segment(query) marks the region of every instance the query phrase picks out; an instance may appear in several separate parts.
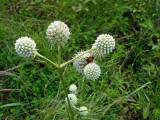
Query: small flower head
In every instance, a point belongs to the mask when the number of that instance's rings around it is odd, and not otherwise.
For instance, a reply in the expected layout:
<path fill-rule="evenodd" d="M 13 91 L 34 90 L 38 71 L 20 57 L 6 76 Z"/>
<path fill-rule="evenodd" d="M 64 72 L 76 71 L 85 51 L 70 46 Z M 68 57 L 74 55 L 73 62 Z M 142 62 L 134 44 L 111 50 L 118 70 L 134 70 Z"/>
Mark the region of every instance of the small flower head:
<path fill-rule="evenodd" d="M 86 116 L 88 113 L 88 108 L 84 106 L 83 106 L 79 108 L 80 114 L 82 116 Z"/>
<path fill-rule="evenodd" d="M 76 92 L 77 88 L 78 87 L 74 84 L 72 84 L 71 86 L 70 84 L 69 91 L 73 92 Z"/>
<path fill-rule="evenodd" d="M 76 98 L 75 94 L 68 94 L 68 96 L 70 103 L 71 106 L 77 104 L 77 96 Z M 65 98 L 66 103 L 68 104 L 67 98 Z"/>
<path fill-rule="evenodd" d="M 99 35 L 96 40 L 92 47 L 92 48 L 96 47 L 98 49 L 95 51 L 95 55 L 96 54 L 99 56 L 103 56 L 112 52 L 112 51 L 115 47 L 115 39 L 113 39 L 113 37 L 111 35 L 107 34 L 101 34 L 103 35 Z"/>
<path fill-rule="evenodd" d="M 46 35 L 49 41 L 52 45 L 56 44 L 60 44 L 64 45 L 65 41 L 66 43 L 69 38 L 70 34 L 70 32 L 68 26 L 63 22 L 59 21 L 55 21 L 49 25 L 47 31 L 46 30 Z"/>
<path fill-rule="evenodd" d="M 15 48 L 16 52 L 22 57 L 26 58 L 34 56 L 34 54 L 36 50 L 36 43 L 34 42 L 35 41 L 30 38 L 26 37 L 22 37 L 20 38 L 17 40 L 16 39 Z"/>
<path fill-rule="evenodd" d="M 86 65 L 84 69 L 84 73 L 87 79 L 90 80 L 94 80 L 98 79 L 101 73 L 101 69 L 100 69 L 99 65 L 98 65 L 94 63 L 90 63 Z"/>
<path fill-rule="evenodd" d="M 79 59 L 74 60 L 73 64 L 74 68 L 76 68 L 77 71 L 83 73 L 83 72 L 84 67 L 88 64 L 87 58 L 88 58 L 92 55 L 89 53 L 87 53 L 85 54 L 78 58 Z M 84 53 L 86 51 L 80 51 L 82 52 L 78 52 L 75 57 L 76 57 Z M 94 62 L 94 61 L 93 60 L 93 62 Z"/>

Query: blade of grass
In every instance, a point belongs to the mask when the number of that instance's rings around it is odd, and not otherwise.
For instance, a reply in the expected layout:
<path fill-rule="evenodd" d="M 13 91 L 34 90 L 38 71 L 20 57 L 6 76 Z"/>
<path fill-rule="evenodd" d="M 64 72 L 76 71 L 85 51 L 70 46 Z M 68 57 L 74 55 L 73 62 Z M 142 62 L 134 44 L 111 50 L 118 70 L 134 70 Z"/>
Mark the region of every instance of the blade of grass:
<path fill-rule="evenodd" d="M 10 107 L 22 105 L 26 105 L 25 104 L 17 103 L 9 103 L 11 104 L 1 105 L 0 108 Z"/>

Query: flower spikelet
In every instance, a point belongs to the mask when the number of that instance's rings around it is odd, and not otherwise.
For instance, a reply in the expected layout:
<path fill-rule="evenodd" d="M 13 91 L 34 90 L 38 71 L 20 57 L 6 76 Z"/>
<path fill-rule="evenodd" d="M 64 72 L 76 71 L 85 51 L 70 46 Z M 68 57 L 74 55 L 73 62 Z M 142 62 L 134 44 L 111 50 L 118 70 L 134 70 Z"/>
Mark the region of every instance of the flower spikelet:
<path fill-rule="evenodd" d="M 84 73 L 87 79 L 90 80 L 94 80 L 98 79 L 101 73 L 101 69 L 100 69 L 99 65 L 98 65 L 94 63 L 90 63 L 86 65 L 84 69 Z"/>
<path fill-rule="evenodd" d="M 79 108 L 80 114 L 82 116 L 86 116 L 88 113 L 88 108 L 84 106 L 83 106 Z"/>
<path fill-rule="evenodd" d="M 84 67 L 88 64 L 86 60 L 86 58 L 87 58 L 92 54 L 89 53 L 87 53 L 83 55 L 77 59 L 73 61 L 73 65 L 75 69 L 76 68 L 77 71 L 83 73 L 83 71 Z M 86 51 L 81 51 L 77 53 L 75 57 L 76 57 L 84 53 Z"/>
<path fill-rule="evenodd" d="M 111 35 L 107 34 L 101 34 L 103 35 L 99 35 L 96 40 L 92 47 L 96 47 L 98 49 L 94 52 L 96 52 L 98 56 L 103 56 L 112 52 L 112 51 L 115 47 L 115 40 Z"/>
<path fill-rule="evenodd" d="M 69 86 L 69 91 L 74 92 L 76 92 L 77 88 L 78 87 L 74 84 L 73 84 Z"/>
<path fill-rule="evenodd" d="M 16 52 L 22 57 L 26 58 L 34 56 L 34 52 L 36 51 L 36 43 L 34 42 L 35 41 L 28 37 L 22 37 L 20 38 L 17 40 L 16 39 L 15 48 Z"/>
<path fill-rule="evenodd" d="M 63 22 L 59 21 L 55 21 L 49 25 L 47 30 L 46 33 L 47 38 L 52 45 L 56 44 L 60 44 L 64 45 L 65 41 L 66 43 L 69 38 L 70 34 L 70 32 L 68 26 Z"/>
<path fill-rule="evenodd" d="M 75 94 L 68 94 L 68 96 L 70 103 L 71 106 L 77 104 L 77 98 Z M 65 98 L 66 103 L 68 104 L 67 98 Z"/>

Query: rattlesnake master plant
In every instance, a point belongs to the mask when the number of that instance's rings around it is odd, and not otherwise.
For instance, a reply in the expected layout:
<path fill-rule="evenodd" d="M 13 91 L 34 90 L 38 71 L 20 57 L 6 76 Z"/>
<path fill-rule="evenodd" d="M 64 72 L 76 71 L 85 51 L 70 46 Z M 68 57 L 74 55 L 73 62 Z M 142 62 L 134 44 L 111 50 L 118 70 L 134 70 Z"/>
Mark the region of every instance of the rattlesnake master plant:
<path fill-rule="evenodd" d="M 84 69 L 84 73 L 87 79 L 90 80 L 95 80 L 99 78 L 101 73 L 101 69 L 100 69 L 99 65 L 98 65 L 95 63 L 90 63 L 86 65 Z"/>
<path fill-rule="evenodd" d="M 95 63 L 94 62 L 95 55 L 99 58 L 100 58 L 105 55 L 111 53 L 112 51 L 115 47 L 115 41 L 112 36 L 107 34 L 103 34 L 97 37 L 97 39 L 93 45 L 91 49 L 77 53 L 75 57 L 72 59 L 66 62 L 61 64 L 60 62 L 62 61 L 61 56 L 61 52 L 60 45 L 64 45 L 65 41 L 66 43 L 69 38 L 69 34 L 70 35 L 69 29 L 66 24 L 60 21 L 56 21 L 50 24 L 46 32 L 48 38 L 52 45 L 57 44 L 58 44 L 58 63 L 53 62 L 47 58 L 39 54 L 36 49 L 36 43 L 31 38 L 27 37 L 22 37 L 17 40 L 16 39 L 15 48 L 16 52 L 22 57 L 27 58 L 27 57 L 38 56 L 42 58 L 53 65 L 58 69 L 58 75 L 61 79 L 64 91 L 66 97 L 65 98 L 66 104 L 68 105 L 67 110 L 68 108 L 68 118 L 74 120 L 74 116 L 75 117 L 73 113 L 72 108 L 75 108 L 81 116 L 86 116 L 88 113 L 88 108 L 84 106 L 77 108 L 74 106 L 77 104 L 78 100 L 75 94 L 68 94 L 66 84 L 62 73 L 62 69 L 61 68 L 68 64 L 72 62 L 77 71 L 82 72 L 88 80 L 96 80 L 100 77 L 101 71 L 100 66 Z M 70 93 L 71 92 L 75 92 L 76 94 L 77 87 L 74 83 L 69 88 Z M 148 82 L 148 83 L 139 88 L 138 89 L 127 96 L 128 97 L 143 87 L 152 82 Z M 121 99 L 117 100 L 118 101 L 119 101 L 126 97 L 122 97 Z M 83 83 L 84 87 L 86 84 L 84 81 Z M 82 89 L 85 90 L 85 87 Z"/>
<path fill-rule="evenodd" d="M 64 43 L 66 43 L 69 38 L 70 34 L 70 32 L 68 26 L 63 22 L 59 21 L 55 21 L 49 25 L 47 31 L 46 30 L 46 35 L 48 39 L 52 46 L 56 44 L 64 45 Z"/>
<path fill-rule="evenodd" d="M 92 47 L 92 48 L 96 48 L 98 49 L 93 52 L 93 53 L 98 56 L 101 57 L 105 56 L 107 54 L 111 53 L 112 51 L 115 47 L 115 40 L 111 35 L 107 34 L 101 34 L 103 35 L 99 35 L 95 41 L 95 42 Z"/>
<path fill-rule="evenodd" d="M 16 52 L 22 57 L 26 58 L 34 56 L 38 56 L 42 58 L 53 65 L 58 69 L 58 74 L 62 82 L 65 95 L 65 100 L 68 106 L 67 108 L 69 113 L 69 115 L 68 113 L 69 118 L 74 119 L 74 115 L 72 109 L 72 108 L 76 108 L 79 112 L 80 116 L 85 116 L 89 113 L 87 107 L 83 106 L 79 108 L 74 107 L 77 103 L 77 98 L 75 94 L 71 94 L 75 91 L 76 94 L 77 86 L 74 84 L 70 85 L 69 90 L 72 93 L 68 95 L 66 84 L 64 80 L 61 68 L 70 63 L 73 62 L 73 66 L 75 67 L 77 72 L 83 73 L 88 80 L 96 80 L 100 77 L 101 71 L 100 66 L 95 63 L 95 59 L 93 58 L 97 57 L 100 58 L 105 55 L 111 53 L 115 46 L 115 41 L 112 36 L 111 36 L 107 34 L 103 34 L 97 37 L 97 39 L 93 45 L 92 48 L 86 51 L 82 51 L 77 53 L 74 58 L 64 63 L 59 63 L 62 61 L 61 56 L 61 51 L 60 47 L 65 45 L 63 44 L 68 41 L 70 34 L 70 32 L 68 26 L 64 23 L 60 21 L 55 21 L 49 25 L 46 34 L 47 37 L 52 46 L 56 44 L 58 45 L 58 63 L 55 63 L 38 53 L 36 49 L 36 43 L 31 38 L 27 37 L 22 37 L 17 40 L 16 39 L 15 48 Z M 84 85 L 85 87 L 85 83 L 84 81 Z"/>
<path fill-rule="evenodd" d="M 36 50 L 36 43 L 34 42 L 35 41 L 28 37 L 23 37 L 19 38 L 17 41 L 16 39 L 15 48 L 16 52 L 22 57 L 26 58 L 33 57 Z"/>

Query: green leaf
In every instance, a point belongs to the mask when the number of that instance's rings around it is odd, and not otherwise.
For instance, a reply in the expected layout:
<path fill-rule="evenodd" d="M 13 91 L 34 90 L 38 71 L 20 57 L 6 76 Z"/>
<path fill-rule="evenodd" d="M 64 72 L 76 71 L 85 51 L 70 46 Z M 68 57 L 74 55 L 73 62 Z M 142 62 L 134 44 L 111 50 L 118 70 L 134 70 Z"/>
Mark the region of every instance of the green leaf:
<path fill-rule="evenodd" d="M 24 104 L 18 103 L 10 103 L 12 104 L 1 105 L 0 108 L 9 107 L 17 106 L 21 105 L 25 105 Z"/>

